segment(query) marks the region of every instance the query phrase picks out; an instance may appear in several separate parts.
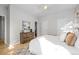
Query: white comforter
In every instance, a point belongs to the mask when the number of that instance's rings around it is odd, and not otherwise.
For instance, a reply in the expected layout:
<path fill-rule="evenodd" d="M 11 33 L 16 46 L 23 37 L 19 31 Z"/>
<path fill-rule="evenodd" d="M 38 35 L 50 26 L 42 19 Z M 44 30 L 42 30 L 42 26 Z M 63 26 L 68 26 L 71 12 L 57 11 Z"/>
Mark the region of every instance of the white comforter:
<path fill-rule="evenodd" d="M 70 55 L 70 52 L 67 49 L 57 43 L 59 42 L 58 37 L 55 36 L 45 35 L 45 36 L 40 36 L 40 37 L 38 37 L 38 38 L 34 39 L 30 42 L 30 44 L 29 44 L 29 49 L 31 53 L 39 55 L 42 54 L 42 55 Z M 53 40 L 51 41 L 51 40 Z M 52 41 L 54 41 L 52 42 Z"/>

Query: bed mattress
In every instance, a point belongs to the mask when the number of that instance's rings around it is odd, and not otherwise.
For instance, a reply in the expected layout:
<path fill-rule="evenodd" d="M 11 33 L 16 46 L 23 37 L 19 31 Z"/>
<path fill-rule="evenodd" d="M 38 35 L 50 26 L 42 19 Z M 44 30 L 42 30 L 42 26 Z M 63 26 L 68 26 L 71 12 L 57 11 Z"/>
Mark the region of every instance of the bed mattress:
<path fill-rule="evenodd" d="M 79 55 L 79 48 L 73 47 L 72 46 L 68 46 L 65 42 L 60 41 L 59 36 L 46 35 L 38 37 L 37 38 L 32 40 L 29 45 L 29 49 L 31 53 L 38 54 L 42 54 L 41 49 L 43 48 L 39 46 L 42 44 L 43 45 L 44 45 L 43 42 L 44 42 L 42 38 L 43 37 L 49 42 L 51 42 L 53 44 L 57 46 L 60 46 L 64 47 L 70 54 L 75 55 Z M 60 47 L 59 48 L 57 47 L 52 46 L 54 47 L 52 48 L 57 48 L 57 49 L 61 50 L 59 49 Z M 41 39 L 41 44 L 40 45 L 39 39 Z M 48 50 L 51 46 L 48 48 L 47 48 Z M 46 46 L 48 44 L 47 42 Z M 44 46 L 43 47 L 44 49 Z M 63 48 L 61 48 L 61 49 L 62 49 Z M 52 49 L 51 50 L 52 52 Z M 44 51 L 44 50 L 43 49 L 43 51 Z M 54 53 L 54 50 L 53 51 Z M 49 44 L 50 44 L 50 43 L 49 43 Z"/>
<path fill-rule="evenodd" d="M 79 48 L 78 48 L 74 46 L 69 46 L 64 42 L 60 41 L 60 40 L 59 36 L 46 35 L 44 36 L 51 42 L 55 44 L 60 45 L 67 49 L 72 55 L 79 55 Z"/>

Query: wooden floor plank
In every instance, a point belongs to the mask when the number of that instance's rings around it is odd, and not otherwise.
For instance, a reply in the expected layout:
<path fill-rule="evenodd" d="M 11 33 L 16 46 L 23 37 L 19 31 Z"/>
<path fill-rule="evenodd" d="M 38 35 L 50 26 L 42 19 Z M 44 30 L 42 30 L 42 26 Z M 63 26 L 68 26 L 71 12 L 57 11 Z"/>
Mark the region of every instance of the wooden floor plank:
<path fill-rule="evenodd" d="M 0 55 L 12 55 L 16 54 L 16 50 L 19 49 L 23 49 L 28 47 L 28 43 L 24 43 L 26 44 L 18 44 L 14 45 L 14 48 L 9 49 L 9 47 L 5 47 L 4 43 L 3 45 L 0 45 Z"/>

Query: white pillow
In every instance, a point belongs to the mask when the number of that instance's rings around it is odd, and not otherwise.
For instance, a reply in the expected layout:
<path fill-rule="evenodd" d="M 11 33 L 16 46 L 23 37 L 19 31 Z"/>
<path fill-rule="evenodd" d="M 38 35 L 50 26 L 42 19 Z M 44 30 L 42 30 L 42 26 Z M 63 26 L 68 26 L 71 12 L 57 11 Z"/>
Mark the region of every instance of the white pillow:
<path fill-rule="evenodd" d="M 78 37 L 75 43 L 75 47 L 79 48 L 79 37 Z"/>
<path fill-rule="evenodd" d="M 77 39 L 75 43 L 75 47 L 79 48 L 79 33 L 78 32 L 76 33 Z"/>
<path fill-rule="evenodd" d="M 78 30 L 74 30 L 76 36 L 77 36 L 78 38 L 79 34 Z"/>
<path fill-rule="evenodd" d="M 77 29 L 75 30 L 74 31 L 77 38 L 76 42 L 75 43 L 75 47 L 79 48 L 79 33 Z"/>
<path fill-rule="evenodd" d="M 60 34 L 60 41 L 63 41 L 63 43 L 66 37 L 67 33 L 63 32 Z"/>

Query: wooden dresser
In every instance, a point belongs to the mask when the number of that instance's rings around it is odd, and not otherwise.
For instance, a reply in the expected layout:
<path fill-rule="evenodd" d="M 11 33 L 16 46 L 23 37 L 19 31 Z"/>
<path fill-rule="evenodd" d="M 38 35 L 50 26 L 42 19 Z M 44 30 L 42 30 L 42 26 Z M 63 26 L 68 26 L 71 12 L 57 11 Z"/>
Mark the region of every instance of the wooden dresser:
<path fill-rule="evenodd" d="M 26 43 L 30 41 L 34 38 L 35 35 L 34 32 L 21 32 L 20 35 L 20 43 L 22 44 Z"/>

